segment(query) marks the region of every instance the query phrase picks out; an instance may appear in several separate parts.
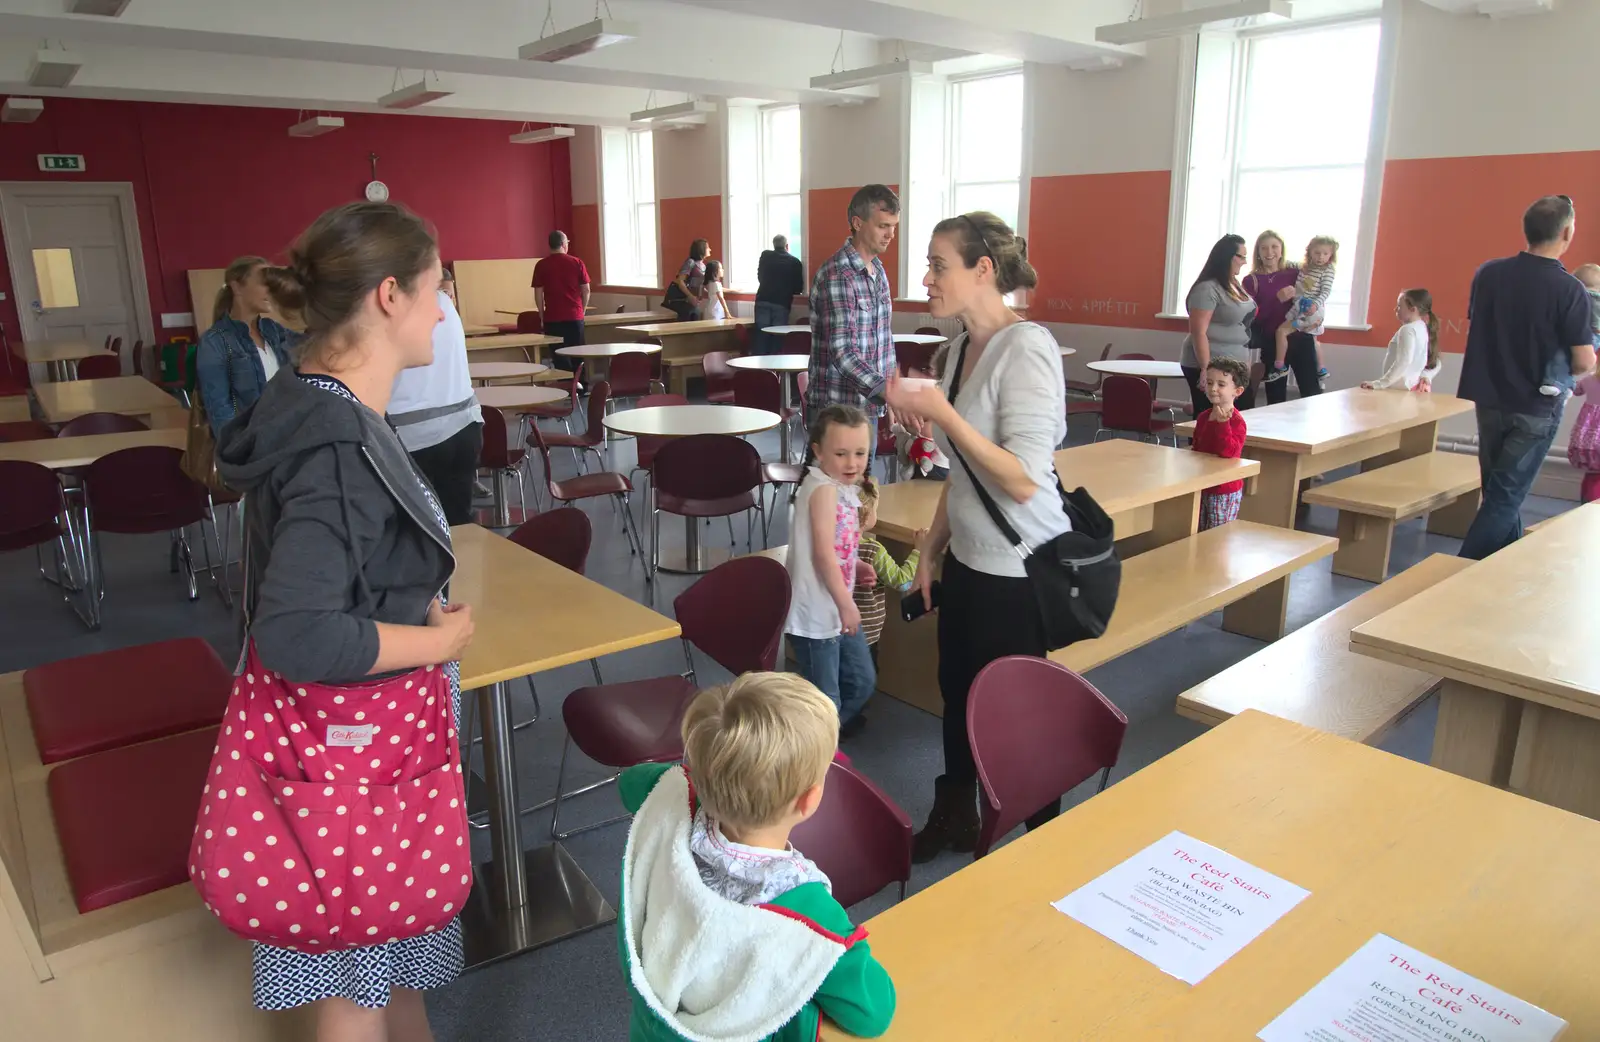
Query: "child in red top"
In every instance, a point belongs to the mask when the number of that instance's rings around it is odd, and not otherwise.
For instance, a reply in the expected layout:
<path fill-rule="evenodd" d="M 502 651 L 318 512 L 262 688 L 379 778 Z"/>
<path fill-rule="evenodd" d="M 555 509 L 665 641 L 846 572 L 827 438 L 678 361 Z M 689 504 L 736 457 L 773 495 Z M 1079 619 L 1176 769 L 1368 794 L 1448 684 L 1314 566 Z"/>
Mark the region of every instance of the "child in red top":
<path fill-rule="evenodd" d="M 1249 372 L 1244 362 L 1232 358 L 1212 356 L 1203 375 L 1205 395 L 1213 407 L 1197 417 L 1192 442 L 1192 449 L 1227 459 L 1240 458 L 1246 437 L 1246 425 L 1241 411 L 1234 407 L 1236 400 L 1248 385 Z M 1200 529 L 1207 530 L 1237 519 L 1243 493 L 1243 480 L 1235 480 L 1204 490 L 1201 500 Z"/>

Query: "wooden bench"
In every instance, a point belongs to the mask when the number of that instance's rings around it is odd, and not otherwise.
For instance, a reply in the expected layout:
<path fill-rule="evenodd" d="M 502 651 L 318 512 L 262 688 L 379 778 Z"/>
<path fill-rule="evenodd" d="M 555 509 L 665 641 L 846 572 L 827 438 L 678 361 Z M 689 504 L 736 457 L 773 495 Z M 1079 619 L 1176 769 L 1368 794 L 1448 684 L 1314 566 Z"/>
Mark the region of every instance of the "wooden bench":
<path fill-rule="evenodd" d="M 704 353 L 700 354 L 672 357 L 663 357 L 662 365 L 669 393 L 687 396 L 687 384 L 689 377 L 704 376 L 703 363 Z"/>
<path fill-rule="evenodd" d="M 1283 633 L 1285 601 L 1277 587 L 1295 571 L 1333 554 L 1338 544 L 1332 537 L 1251 522 L 1236 521 L 1148 551 L 1124 561 L 1118 604 L 1104 636 L 1078 643 L 1051 653 L 1050 658 L 1080 674 L 1223 608 L 1225 628 L 1271 640 Z"/>
<path fill-rule="evenodd" d="M 1349 648 L 1350 630 L 1474 563 L 1465 559 L 1437 553 L 1178 696 L 1176 707 L 1178 715 L 1213 726 L 1249 709 L 1257 710 L 1355 741 L 1374 744 L 1439 686 L 1440 677 L 1353 653 Z"/>
<path fill-rule="evenodd" d="M 63 764 L 42 765 L 34 740 L 20 673 L 0 675 L 0 1007 L 4 1012 L 7 1038 L 86 1042 L 111 1039 L 222 1038 L 244 1042 L 282 1042 L 310 1031 L 310 1016 L 304 1009 L 285 1016 L 264 1016 L 251 1006 L 251 944 L 229 934 L 203 906 L 194 888 L 186 883 L 80 914 L 70 886 L 48 794 L 48 775 Z"/>
<path fill-rule="evenodd" d="M 1340 548 L 1333 558 L 1332 570 L 1337 574 L 1380 583 L 1386 578 L 1394 529 L 1399 522 L 1429 513 L 1428 531 L 1463 538 L 1478 508 L 1480 473 L 1477 457 L 1438 451 L 1418 455 L 1307 491 L 1303 496 L 1304 502 L 1337 508 Z"/>

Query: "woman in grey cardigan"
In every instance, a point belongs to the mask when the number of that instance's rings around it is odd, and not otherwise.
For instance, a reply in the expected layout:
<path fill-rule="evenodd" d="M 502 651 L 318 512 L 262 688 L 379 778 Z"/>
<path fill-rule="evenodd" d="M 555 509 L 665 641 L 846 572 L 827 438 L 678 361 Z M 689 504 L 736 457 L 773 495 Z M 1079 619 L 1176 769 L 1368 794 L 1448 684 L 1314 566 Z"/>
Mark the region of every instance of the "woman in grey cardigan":
<path fill-rule="evenodd" d="M 435 496 L 383 416 L 398 373 L 432 361 L 432 331 L 439 321 L 440 263 L 433 239 L 419 218 L 392 204 L 354 203 L 330 211 L 316 221 L 291 251 L 290 267 L 267 269 L 267 280 L 280 304 L 304 312 L 308 335 L 298 352 L 299 369 L 282 368 L 256 401 L 222 429 L 218 449 L 219 471 L 229 486 L 246 494 L 247 630 L 263 665 L 291 682 L 347 683 L 444 662 L 459 716 L 459 674 L 453 665 L 472 637 L 473 623 L 466 605 L 446 605 L 441 597 L 454 569 L 449 533 Z M 421 991 L 453 981 L 463 964 L 459 919 L 442 931 L 377 945 L 315 955 L 257 944 L 254 957 L 254 999 L 261 1009 L 275 1010 L 316 1003 L 317 1039 L 430 1038 Z"/>
<path fill-rule="evenodd" d="M 935 804 L 925 826 L 915 837 L 914 861 L 926 862 L 945 849 L 969 853 L 977 841 L 976 774 L 966 727 L 968 690 L 982 667 L 1005 655 L 1047 655 L 1042 618 L 1020 556 L 1001 532 L 974 491 L 973 478 L 981 481 L 1013 528 L 1031 548 L 1071 529 L 1056 486 L 1053 455 L 1067 434 L 1060 347 L 1044 327 L 1022 320 L 1003 300 L 1013 290 L 1034 288 L 1038 279 L 1026 256 L 1026 242 L 994 214 L 978 212 L 939 222 L 929 243 L 929 271 L 924 280 L 934 318 L 960 318 L 968 331 L 949 347 L 939 387 L 911 391 L 891 380 L 887 397 L 891 409 L 934 422 L 938 445 L 951 460 L 950 475 L 923 543 L 918 571 L 908 596 L 931 598 L 930 588 L 941 562 L 938 637 L 945 773 L 935 780 Z M 1029 819 L 1030 826 L 1055 815 L 1060 801 Z"/>

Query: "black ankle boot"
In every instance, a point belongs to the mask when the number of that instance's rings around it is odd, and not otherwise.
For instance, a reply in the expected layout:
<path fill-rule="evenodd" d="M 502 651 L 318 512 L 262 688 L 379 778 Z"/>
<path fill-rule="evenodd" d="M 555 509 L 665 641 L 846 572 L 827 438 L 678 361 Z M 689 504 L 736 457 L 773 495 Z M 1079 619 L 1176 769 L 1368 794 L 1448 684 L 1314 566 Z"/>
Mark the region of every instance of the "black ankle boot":
<path fill-rule="evenodd" d="M 943 776 L 935 778 L 935 801 L 924 828 L 914 835 L 912 862 L 919 864 L 929 862 L 944 850 L 970 854 L 976 847 L 979 829 L 976 782 L 960 783 Z"/>

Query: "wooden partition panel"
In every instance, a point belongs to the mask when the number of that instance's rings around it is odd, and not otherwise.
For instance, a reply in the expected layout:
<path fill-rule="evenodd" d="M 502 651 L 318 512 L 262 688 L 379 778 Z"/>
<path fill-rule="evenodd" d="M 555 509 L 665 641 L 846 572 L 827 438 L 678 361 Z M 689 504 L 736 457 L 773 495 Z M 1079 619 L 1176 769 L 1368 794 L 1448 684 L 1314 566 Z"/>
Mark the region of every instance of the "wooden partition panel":
<path fill-rule="evenodd" d="M 187 273 L 191 304 L 197 334 L 204 333 L 213 323 L 213 311 L 216 295 L 223 285 L 225 269 L 189 269 Z M 298 314 L 275 312 L 272 317 L 287 327 L 296 330 L 305 329 L 302 317 Z"/>
<path fill-rule="evenodd" d="M 519 258 L 494 260 L 455 260 L 451 265 L 456 280 L 460 315 L 466 325 L 495 325 L 514 322 L 516 316 L 497 313 L 501 311 L 534 310 L 534 296 L 531 284 L 533 269 L 539 258 Z"/>

